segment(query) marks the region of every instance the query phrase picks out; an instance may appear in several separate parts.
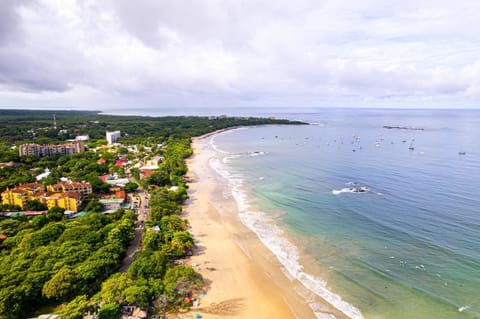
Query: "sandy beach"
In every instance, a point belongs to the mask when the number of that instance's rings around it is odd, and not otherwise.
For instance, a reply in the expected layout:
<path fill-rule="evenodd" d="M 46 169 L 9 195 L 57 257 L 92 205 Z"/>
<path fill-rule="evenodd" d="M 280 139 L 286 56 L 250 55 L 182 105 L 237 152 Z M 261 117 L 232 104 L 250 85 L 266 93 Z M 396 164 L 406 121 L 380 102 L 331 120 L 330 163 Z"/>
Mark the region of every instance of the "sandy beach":
<path fill-rule="evenodd" d="M 295 292 L 292 284 L 281 270 L 281 266 L 274 256 L 249 229 L 244 226 L 238 218 L 236 204 L 233 199 L 222 196 L 222 186 L 215 171 L 209 166 L 209 160 L 214 154 L 205 136 L 193 140 L 194 155 L 188 160 L 189 172 L 189 200 L 184 210 L 184 217 L 188 219 L 198 248 L 196 253 L 187 262 L 192 265 L 202 274 L 206 282 L 206 293 L 198 308 L 193 308 L 191 312 L 180 316 L 182 318 L 193 318 L 197 312 L 204 318 L 300 318 L 304 319 L 315 318 L 312 310 L 304 300 Z"/>

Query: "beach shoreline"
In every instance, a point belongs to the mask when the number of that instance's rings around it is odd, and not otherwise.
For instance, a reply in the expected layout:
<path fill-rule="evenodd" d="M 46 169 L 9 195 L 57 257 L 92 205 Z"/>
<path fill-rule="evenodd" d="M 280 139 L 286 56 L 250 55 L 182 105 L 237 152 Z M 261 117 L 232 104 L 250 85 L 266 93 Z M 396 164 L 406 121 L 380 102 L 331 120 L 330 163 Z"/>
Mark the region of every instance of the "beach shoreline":
<path fill-rule="evenodd" d="M 212 135 L 237 128 L 230 128 L 209 133 L 192 139 L 193 154 L 188 160 L 189 199 L 186 204 L 183 217 L 188 219 L 197 247 L 194 255 L 188 259 L 188 263 L 201 273 L 206 283 L 206 294 L 200 302 L 199 307 L 194 307 L 190 313 L 178 315 L 178 318 L 191 318 L 193 313 L 198 313 L 204 318 L 286 318 L 312 319 L 317 318 L 309 304 L 313 300 L 316 304 L 319 300 L 297 282 L 288 278 L 276 256 L 262 243 L 256 234 L 242 223 L 239 217 L 237 204 L 232 197 L 225 196 L 226 184 L 210 165 L 209 161 L 217 153 L 208 142 Z M 330 318 L 342 318 L 336 314 Z M 325 302 L 325 309 L 331 307 Z"/>

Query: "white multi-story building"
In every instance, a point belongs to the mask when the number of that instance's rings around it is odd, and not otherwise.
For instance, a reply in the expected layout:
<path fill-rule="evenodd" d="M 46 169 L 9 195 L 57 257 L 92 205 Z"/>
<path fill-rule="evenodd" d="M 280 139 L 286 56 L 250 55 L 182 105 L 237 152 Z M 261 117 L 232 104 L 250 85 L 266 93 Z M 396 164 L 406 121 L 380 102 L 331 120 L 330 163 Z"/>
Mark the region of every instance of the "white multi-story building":
<path fill-rule="evenodd" d="M 107 131 L 106 133 L 106 137 L 108 144 L 109 145 L 113 144 L 117 142 L 121 135 L 120 131 L 116 131 L 110 132 Z"/>

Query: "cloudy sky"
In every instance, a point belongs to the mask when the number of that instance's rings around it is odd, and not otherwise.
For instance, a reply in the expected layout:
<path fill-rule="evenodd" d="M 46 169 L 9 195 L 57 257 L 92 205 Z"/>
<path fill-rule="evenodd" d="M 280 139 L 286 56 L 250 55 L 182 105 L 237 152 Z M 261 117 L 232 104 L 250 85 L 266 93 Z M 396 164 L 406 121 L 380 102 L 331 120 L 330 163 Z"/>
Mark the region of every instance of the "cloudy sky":
<path fill-rule="evenodd" d="M 480 2 L 476 0 L 294 0 L 143 0 L 139 1 L 123 0 L 0 0 L 0 107 L 20 107 L 107 109 L 145 107 L 310 107 L 480 107 Z"/>

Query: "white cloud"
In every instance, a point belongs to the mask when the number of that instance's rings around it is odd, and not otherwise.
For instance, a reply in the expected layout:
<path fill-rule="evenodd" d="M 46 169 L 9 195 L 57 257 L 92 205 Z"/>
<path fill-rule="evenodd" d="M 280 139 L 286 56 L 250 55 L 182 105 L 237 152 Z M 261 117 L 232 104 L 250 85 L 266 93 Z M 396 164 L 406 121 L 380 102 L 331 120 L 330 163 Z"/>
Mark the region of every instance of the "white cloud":
<path fill-rule="evenodd" d="M 125 0 L 91 1 L 68 0 L 60 1 L 39 0 L 18 2 L 6 1 L 0 4 L 0 30 L 0 106 L 39 105 L 74 107 L 112 107 L 136 105 L 168 106 L 237 106 L 246 105 L 279 106 L 291 105 L 310 106 L 396 105 L 413 106 L 449 105 L 454 101 L 463 106 L 476 106 L 480 99 L 480 45 L 476 29 L 480 16 L 480 8 L 475 1 L 406 1 L 352 0 L 322 1 L 236 1 L 232 0 L 188 1 L 146 0 L 134 3 Z"/>

